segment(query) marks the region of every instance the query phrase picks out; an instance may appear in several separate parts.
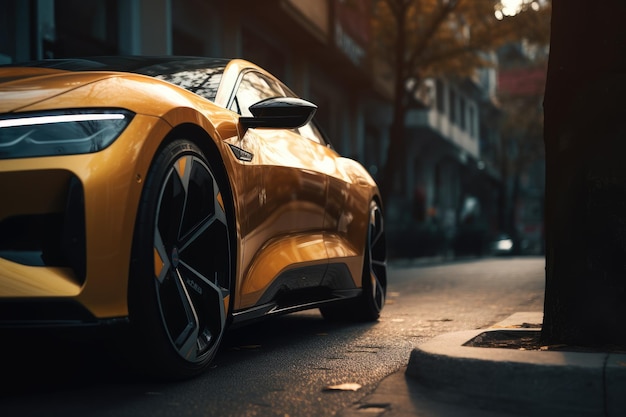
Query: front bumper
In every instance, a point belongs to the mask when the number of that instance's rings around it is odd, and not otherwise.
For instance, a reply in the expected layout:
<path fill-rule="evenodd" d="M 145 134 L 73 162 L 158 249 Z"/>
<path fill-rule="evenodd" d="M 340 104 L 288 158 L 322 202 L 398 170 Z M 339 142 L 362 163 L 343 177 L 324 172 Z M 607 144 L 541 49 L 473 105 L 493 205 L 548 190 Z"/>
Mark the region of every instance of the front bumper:
<path fill-rule="evenodd" d="M 0 195 L 3 202 L 0 206 L 0 323 L 33 323 L 38 322 L 63 323 L 76 321 L 86 323 L 107 319 L 127 316 L 127 284 L 135 219 L 144 180 L 153 156 L 170 127 L 159 118 L 137 115 L 120 137 L 105 150 L 90 154 L 5 160 L 0 161 Z"/>

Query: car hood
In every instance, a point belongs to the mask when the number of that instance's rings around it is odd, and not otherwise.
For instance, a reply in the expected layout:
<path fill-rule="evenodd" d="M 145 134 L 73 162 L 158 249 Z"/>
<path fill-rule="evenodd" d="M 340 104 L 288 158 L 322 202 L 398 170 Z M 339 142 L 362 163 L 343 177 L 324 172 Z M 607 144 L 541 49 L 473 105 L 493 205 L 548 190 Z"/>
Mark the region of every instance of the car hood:
<path fill-rule="evenodd" d="M 41 68 L 19 67 L 0 68 L 0 113 L 6 113 L 15 112 L 34 104 L 62 94 L 112 75 L 95 72 L 75 72 Z"/>

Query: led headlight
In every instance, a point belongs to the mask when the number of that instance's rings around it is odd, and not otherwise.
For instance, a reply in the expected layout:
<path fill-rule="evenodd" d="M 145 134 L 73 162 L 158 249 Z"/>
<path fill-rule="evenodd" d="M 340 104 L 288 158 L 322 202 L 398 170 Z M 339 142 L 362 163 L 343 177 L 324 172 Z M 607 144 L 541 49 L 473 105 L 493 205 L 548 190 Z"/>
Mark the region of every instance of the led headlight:
<path fill-rule="evenodd" d="M 106 148 L 120 135 L 133 118 L 134 113 L 125 110 L 115 109 L 95 109 L 93 110 L 80 110 L 22 114 L 16 114 L 0 118 L 0 159 L 94 153 Z"/>

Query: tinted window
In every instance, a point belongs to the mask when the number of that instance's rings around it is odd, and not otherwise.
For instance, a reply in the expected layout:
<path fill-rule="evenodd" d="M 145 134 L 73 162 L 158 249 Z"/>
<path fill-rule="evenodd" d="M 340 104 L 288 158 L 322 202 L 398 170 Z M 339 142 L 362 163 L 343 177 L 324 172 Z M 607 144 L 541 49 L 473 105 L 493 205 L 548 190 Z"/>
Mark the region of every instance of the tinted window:
<path fill-rule="evenodd" d="M 249 117 L 253 116 L 249 110 L 250 106 L 264 99 L 276 97 L 297 97 L 294 93 L 281 83 L 260 73 L 253 71 L 248 71 L 243 76 L 234 98 L 229 108 L 243 116 Z M 295 130 L 302 136 L 308 139 L 323 145 L 327 143 L 324 139 L 321 133 L 314 123 L 310 122 L 309 123 Z"/>
<path fill-rule="evenodd" d="M 131 72 L 151 76 L 174 84 L 214 102 L 223 72 L 229 60 L 221 59 L 195 57 L 157 56 L 153 57 L 143 56 L 102 56 L 100 57 L 93 57 L 69 59 L 57 59 L 34 61 L 1 66 L 21 66 L 51 68 L 72 71 L 120 71 Z"/>
<path fill-rule="evenodd" d="M 285 97 L 285 92 L 278 82 L 254 71 L 249 71 L 244 74 L 238 87 L 237 92 L 230 106 L 230 109 L 237 112 L 243 116 L 251 117 L 252 115 L 249 110 L 250 106 L 264 99 L 276 97 Z"/>

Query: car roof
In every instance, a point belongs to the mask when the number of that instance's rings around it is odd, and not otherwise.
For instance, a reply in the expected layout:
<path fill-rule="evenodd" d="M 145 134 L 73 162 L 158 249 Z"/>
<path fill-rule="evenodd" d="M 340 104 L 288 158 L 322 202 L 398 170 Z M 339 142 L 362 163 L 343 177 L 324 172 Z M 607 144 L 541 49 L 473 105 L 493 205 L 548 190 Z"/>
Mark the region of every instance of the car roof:
<path fill-rule="evenodd" d="M 46 68 L 70 71 L 114 71 L 129 72 L 146 75 L 154 76 L 201 68 L 213 68 L 224 67 L 232 60 L 221 58 L 214 58 L 191 56 L 96 56 L 92 57 L 61 59 L 49 59 L 7 64 L 0 67 L 33 67 Z"/>

